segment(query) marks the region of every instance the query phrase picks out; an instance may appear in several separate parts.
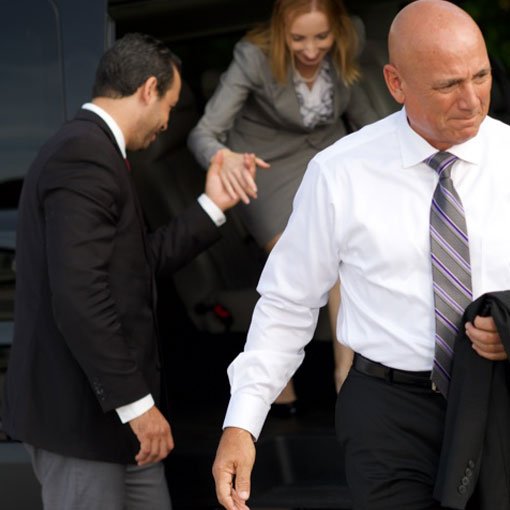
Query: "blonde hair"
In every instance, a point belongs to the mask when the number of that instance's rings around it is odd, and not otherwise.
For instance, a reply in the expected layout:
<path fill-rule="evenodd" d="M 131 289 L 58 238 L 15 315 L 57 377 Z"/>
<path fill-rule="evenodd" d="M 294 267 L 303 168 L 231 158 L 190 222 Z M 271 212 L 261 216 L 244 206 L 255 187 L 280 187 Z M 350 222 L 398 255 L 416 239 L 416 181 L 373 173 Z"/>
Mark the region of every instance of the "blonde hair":
<path fill-rule="evenodd" d="M 264 24 L 257 26 L 246 34 L 246 40 L 258 46 L 269 57 L 272 72 L 277 82 L 281 84 L 286 83 L 289 66 L 293 66 L 293 58 L 286 42 L 286 35 L 288 28 L 298 16 L 314 11 L 319 11 L 324 13 L 328 19 L 335 42 L 331 50 L 332 60 L 339 76 L 346 85 L 351 85 L 359 78 L 360 73 L 356 58 L 358 54 L 359 40 L 357 32 L 342 0 L 275 0 L 271 19 Z"/>

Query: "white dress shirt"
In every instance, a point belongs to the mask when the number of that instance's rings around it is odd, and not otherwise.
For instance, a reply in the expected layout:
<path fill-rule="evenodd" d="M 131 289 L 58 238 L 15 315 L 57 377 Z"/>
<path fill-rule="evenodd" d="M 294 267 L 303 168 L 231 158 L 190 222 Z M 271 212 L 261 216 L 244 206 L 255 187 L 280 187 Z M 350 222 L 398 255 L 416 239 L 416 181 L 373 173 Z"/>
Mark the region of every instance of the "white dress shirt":
<path fill-rule="evenodd" d="M 122 423 L 126 423 L 148 411 L 155 404 L 152 395 L 149 394 L 134 402 L 117 408 L 116 411 Z M 85 103 L 82 108 L 93 112 L 99 116 L 107 125 L 112 132 L 123 157 L 126 158 L 126 143 L 122 131 L 115 120 L 105 110 L 93 103 Z M 197 198 L 200 205 L 216 224 L 218 226 L 222 225 L 227 219 L 221 210 L 205 193 Z"/>
<path fill-rule="evenodd" d="M 224 425 L 242 427 L 258 437 L 271 403 L 303 360 L 305 346 L 313 335 L 319 310 L 327 302 L 329 290 L 339 277 L 341 282 L 341 307 L 337 324 L 337 335 L 341 342 L 368 358 L 394 368 L 417 371 L 431 370 L 434 350 L 434 312 L 429 233 L 430 204 L 439 176 L 422 161 L 438 151 L 410 128 L 404 109 L 340 140 L 312 159 L 294 201 L 294 209 L 284 233 L 269 257 L 258 286 L 261 297 L 255 309 L 245 348 L 228 369 L 231 386 L 231 398 Z M 459 158 L 452 169 L 452 179 L 464 206 L 469 238 L 474 299 L 486 292 L 510 289 L 510 126 L 486 117 L 476 137 L 448 150 Z"/>

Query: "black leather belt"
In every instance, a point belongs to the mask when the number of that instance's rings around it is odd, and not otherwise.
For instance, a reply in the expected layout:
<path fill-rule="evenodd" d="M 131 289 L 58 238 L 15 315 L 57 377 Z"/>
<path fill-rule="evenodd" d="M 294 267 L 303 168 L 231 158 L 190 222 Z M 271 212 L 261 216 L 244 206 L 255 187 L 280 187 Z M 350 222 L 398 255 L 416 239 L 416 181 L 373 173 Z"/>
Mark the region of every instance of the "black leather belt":
<path fill-rule="evenodd" d="M 380 363 L 372 361 L 356 353 L 354 357 L 353 366 L 356 370 L 366 375 L 385 380 L 392 383 L 416 386 L 424 388 L 428 388 L 434 391 L 438 391 L 431 380 L 431 371 L 407 371 L 388 367 Z"/>

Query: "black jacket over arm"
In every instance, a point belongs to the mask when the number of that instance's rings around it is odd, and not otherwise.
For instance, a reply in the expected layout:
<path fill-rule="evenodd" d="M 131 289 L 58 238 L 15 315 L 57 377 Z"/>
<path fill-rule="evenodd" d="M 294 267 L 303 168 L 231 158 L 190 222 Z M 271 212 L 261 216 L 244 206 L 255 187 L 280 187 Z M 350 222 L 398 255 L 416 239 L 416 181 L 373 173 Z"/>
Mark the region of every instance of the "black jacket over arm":
<path fill-rule="evenodd" d="M 218 238 L 218 229 L 197 202 L 168 225 L 150 235 L 146 233 L 138 198 L 121 154 L 108 127 L 96 114 L 82 109 L 75 119 L 68 123 L 43 147 L 26 177 L 19 210 L 16 257 L 17 273 L 14 338 L 6 383 L 4 428 L 11 437 L 65 455 L 124 463 L 133 462 L 139 445 L 129 426 L 121 424 L 115 409 L 151 393 L 158 403 L 160 391 L 160 367 L 155 309 L 155 274 L 175 270 Z"/>
<path fill-rule="evenodd" d="M 481 357 L 472 349 L 470 341 L 462 330 L 455 342 L 453 369 L 448 398 L 444 438 L 434 495 L 444 506 L 457 509 L 464 509 L 475 488 L 477 488 L 478 510 L 510 509 L 510 415 L 509 366 L 508 361 L 492 362 Z M 473 321 L 476 315 L 492 315 L 506 352 L 510 354 L 510 290 L 485 294 L 479 298 L 466 309 L 463 322 Z"/>

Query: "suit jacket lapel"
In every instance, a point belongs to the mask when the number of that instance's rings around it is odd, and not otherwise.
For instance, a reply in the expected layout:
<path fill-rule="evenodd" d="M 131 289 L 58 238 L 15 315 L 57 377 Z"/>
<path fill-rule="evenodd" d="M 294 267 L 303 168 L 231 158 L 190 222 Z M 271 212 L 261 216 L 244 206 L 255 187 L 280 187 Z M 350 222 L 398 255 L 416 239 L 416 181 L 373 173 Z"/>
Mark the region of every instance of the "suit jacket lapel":
<path fill-rule="evenodd" d="M 114 147 L 122 161 L 124 162 L 124 158 L 112 132 L 108 126 L 100 116 L 93 112 L 89 110 L 84 109 L 80 109 L 77 114 L 75 118 L 78 120 L 87 121 L 91 122 L 97 125 L 103 131 Z"/>
<path fill-rule="evenodd" d="M 75 118 L 78 120 L 92 122 L 100 128 L 111 143 L 120 157 L 119 166 L 129 182 L 128 186 L 137 216 L 143 242 L 144 253 L 149 264 L 152 266 L 152 261 L 148 246 L 147 234 L 145 228 L 146 223 L 140 201 L 131 176 L 128 171 L 123 155 L 111 130 L 101 117 L 89 110 L 84 109 L 80 109 Z"/>

